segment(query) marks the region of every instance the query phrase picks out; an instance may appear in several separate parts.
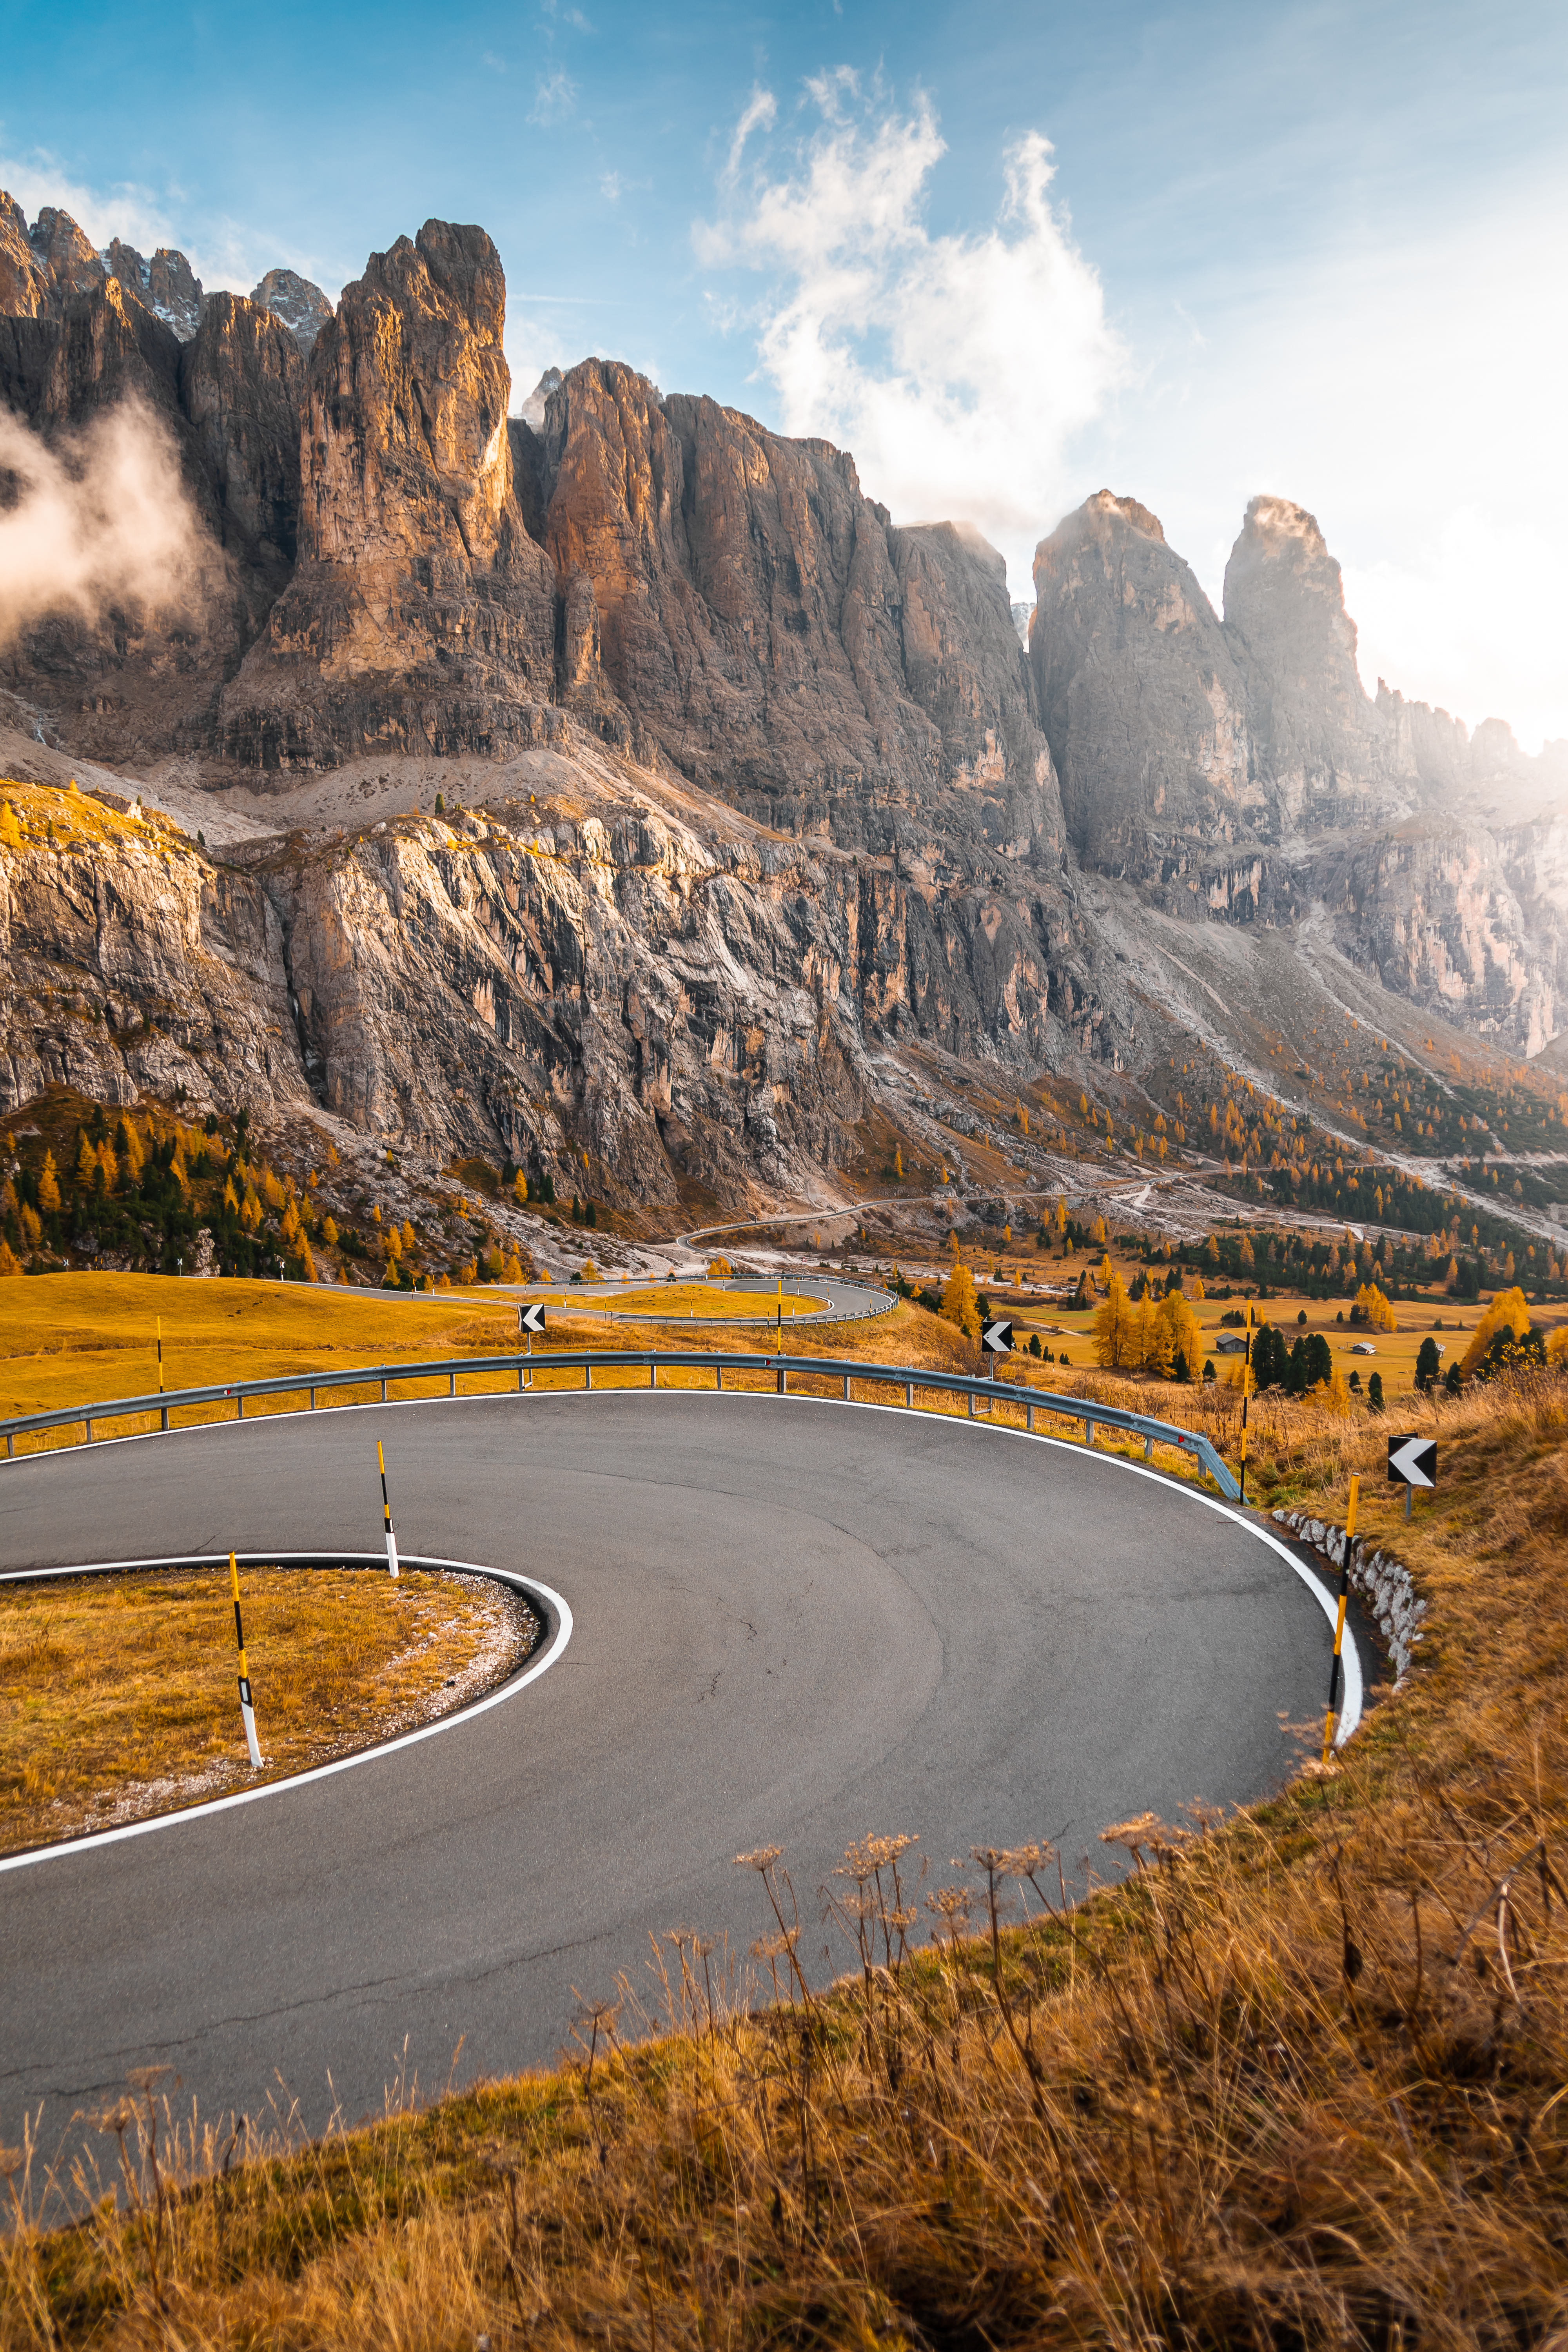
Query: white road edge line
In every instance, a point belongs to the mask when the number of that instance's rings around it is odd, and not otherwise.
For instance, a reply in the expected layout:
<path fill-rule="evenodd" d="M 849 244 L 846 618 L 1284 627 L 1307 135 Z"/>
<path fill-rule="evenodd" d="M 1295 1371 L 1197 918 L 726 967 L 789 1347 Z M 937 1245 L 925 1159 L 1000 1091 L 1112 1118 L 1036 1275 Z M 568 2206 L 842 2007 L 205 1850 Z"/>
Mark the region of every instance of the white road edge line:
<path fill-rule="evenodd" d="M 0 1858 L 0 1874 L 91 1851 L 158 1832 L 174 1829 L 375 1762 L 471 1721 L 513 1697 L 550 1669 L 564 1652 L 574 1631 L 573 1613 L 563 1597 L 541 1580 L 485 1564 L 405 1554 L 403 1566 L 475 1574 L 506 1584 L 526 1596 L 541 1595 L 557 1612 L 557 1629 L 541 1654 L 499 1688 L 441 1718 L 377 1745 L 267 1783 L 164 1814 Z M 37 1580 L 41 1578 L 185 1566 L 206 1566 L 226 1561 L 226 1553 L 78 1564 L 0 1573 L 0 1584 Z M 384 1555 L 342 1555 L 363 1562 L 370 1571 L 385 1570 Z M 270 1554 L 278 1564 L 325 1557 L 314 1552 Z"/>
<path fill-rule="evenodd" d="M 371 1749 L 228 1797 L 0 1860 L 1 1873 L 195 1821 L 378 1759 L 469 1720 L 520 1691 L 557 1661 L 573 1632 L 572 1612 L 564 1598 L 540 1581 L 478 1563 L 411 1557 L 408 1565 L 479 1573 L 545 1595 L 560 1614 L 560 1632 L 541 1658 L 510 1683 L 456 1714 Z M 1303 1584 L 1333 1626 L 1338 1602 L 1279 1538 L 1216 1498 L 1153 1467 L 1089 1449 L 1068 1439 L 957 1416 L 941 1416 L 967 1432 L 1017 1438 L 1143 1477 L 1215 1512 L 1276 1551 Z M 1357 1729 L 1363 1706 L 1363 1677 L 1354 1629 L 1349 1625 L 1343 1658 L 1345 1693 L 1333 1743 L 1338 1749 Z M 257 1416 L 249 1424 L 212 1422 L 95 1442 L 94 1451 L 174 1436 L 198 1436 L 216 1431 L 321 1418 L 304 1410 Z M 617 1397 L 677 1398 L 720 1393 L 741 1402 L 780 1402 L 773 1391 L 626 1389 L 609 1391 L 568 1390 L 533 1392 L 560 1401 Z M 425 1405 L 495 1403 L 514 1392 L 497 1391 L 477 1396 L 393 1399 L 331 1408 L 347 1413 L 409 1409 Z M 68 1565 L 51 1569 L 0 1572 L 0 1582 L 166 1564 L 153 1560 Z M 931 1421 L 917 1409 L 850 1399 L 848 1408 Z M 68 1461 L 79 1449 L 72 1446 L 42 1450 L 19 1459 L 29 1464 Z M 844 1404 L 841 1399 L 785 1396 L 784 1402 Z M 320 1558 L 321 1554 L 277 1554 L 279 1559 Z M 188 1556 L 205 1564 L 219 1556 Z"/>
<path fill-rule="evenodd" d="M 1320 1606 L 1331 1628 L 1337 1622 L 1337 1600 L 1279 1538 L 1225 1502 L 1152 1466 L 1088 1448 L 1074 1441 L 1040 1431 L 1032 1432 L 957 1415 L 932 1416 L 904 1405 L 878 1404 L 868 1400 L 848 1400 L 847 1410 L 880 1412 L 956 1426 L 965 1432 L 1020 1439 L 1029 1444 L 1047 1445 L 1074 1458 L 1150 1479 L 1166 1491 L 1203 1505 L 1254 1537 L 1282 1558 Z M 1364 1704 L 1363 1675 L 1354 1629 L 1346 1620 L 1346 1644 L 1342 1656 L 1345 1688 L 1333 1746 L 1342 1746 L 1358 1727 Z M 574 1390 L 541 1392 L 559 1401 L 611 1395 L 665 1400 L 715 1395 L 717 1391 L 632 1389 L 597 1391 Z M 740 1402 L 791 1402 L 834 1405 L 846 1410 L 844 1399 L 786 1395 L 783 1400 L 769 1391 L 727 1391 L 721 1395 Z M 997 1401 L 1018 1402 L 1018 1393 Z M 484 1401 L 458 1398 L 458 1403 Z"/>

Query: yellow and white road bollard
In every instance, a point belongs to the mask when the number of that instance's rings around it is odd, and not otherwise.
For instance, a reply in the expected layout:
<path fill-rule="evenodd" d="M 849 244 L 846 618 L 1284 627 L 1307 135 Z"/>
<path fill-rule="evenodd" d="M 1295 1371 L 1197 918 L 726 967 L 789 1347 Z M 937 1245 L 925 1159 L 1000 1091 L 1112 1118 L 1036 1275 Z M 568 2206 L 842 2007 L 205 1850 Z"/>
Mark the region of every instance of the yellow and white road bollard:
<path fill-rule="evenodd" d="M 263 1762 L 258 1738 L 251 1685 L 249 1680 L 240 1605 L 240 1591 L 236 1553 L 230 1552 L 231 1584 L 238 1654 L 238 1688 L 243 1719 L 251 1766 L 258 1769 Z"/>
<path fill-rule="evenodd" d="M 384 1453 L 382 1443 L 378 1441 L 377 1453 L 384 1504 L 384 1528 L 389 1575 L 395 1580 L 400 1576 L 395 1536 L 392 1525 Z"/>

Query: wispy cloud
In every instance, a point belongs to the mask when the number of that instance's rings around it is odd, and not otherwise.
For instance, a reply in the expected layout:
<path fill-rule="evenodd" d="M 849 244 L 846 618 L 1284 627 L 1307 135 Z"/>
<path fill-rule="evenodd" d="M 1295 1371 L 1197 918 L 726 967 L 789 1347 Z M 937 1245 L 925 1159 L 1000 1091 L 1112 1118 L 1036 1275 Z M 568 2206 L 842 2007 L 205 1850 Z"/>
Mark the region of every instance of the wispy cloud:
<path fill-rule="evenodd" d="M 151 189 L 133 183 L 121 183 L 100 190 L 72 178 L 46 150 L 26 156 L 0 155 L 0 183 L 33 219 L 47 205 L 65 210 L 78 222 L 95 247 L 102 248 L 117 236 L 145 253 L 178 241 L 166 203 Z"/>
<path fill-rule="evenodd" d="M 0 518 L 0 645 L 50 613 L 70 613 L 92 625 L 113 604 L 130 600 L 168 609 L 185 608 L 195 590 L 201 559 L 195 517 L 180 479 L 178 459 L 164 428 L 133 399 L 111 408 L 72 442 L 47 447 L 16 420 L 0 412 L 0 465 L 10 474 L 17 494 Z"/>
<path fill-rule="evenodd" d="M 160 193 L 132 182 L 96 187 L 69 175 L 45 150 L 24 155 L 0 154 L 0 185 L 11 193 L 32 220 L 47 205 L 68 212 L 100 251 L 116 237 L 148 255 L 162 246 L 183 249 L 206 291 L 228 289 L 247 292 L 268 268 L 288 267 L 321 284 L 335 299 L 345 276 L 341 261 L 335 268 L 260 226 L 223 217 L 203 219 L 199 226 L 182 221 L 178 209 L 185 201 L 175 192 Z"/>
<path fill-rule="evenodd" d="M 974 231 L 932 236 L 923 218 L 930 179 L 944 151 L 934 107 L 921 95 L 906 113 L 841 69 L 806 85 L 815 127 L 791 146 L 778 169 L 765 158 L 743 172 L 746 141 L 777 119 L 771 93 L 755 89 L 739 121 L 721 181 L 723 217 L 694 228 L 698 257 L 711 270 L 739 267 L 766 280 L 754 317 L 760 372 L 775 385 L 786 431 L 828 436 L 854 451 L 864 483 L 904 520 L 944 516 L 973 521 L 1003 548 L 1018 593 L 1045 518 L 1060 510 L 1070 437 L 1095 415 L 1124 369 L 1121 345 L 1106 320 L 1100 283 L 1050 202 L 1051 147 L 1037 132 L 1024 136 L 1003 157 L 1003 188 L 994 221 Z"/>
<path fill-rule="evenodd" d="M 537 79 L 534 102 L 526 119 L 535 126 L 547 127 L 566 120 L 574 111 L 578 92 L 576 85 L 563 68 L 558 68 Z"/>
<path fill-rule="evenodd" d="M 732 189 L 738 177 L 747 142 L 755 130 L 771 128 L 776 118 L 776 101 L 772 92 L 759 86 L 754 88 L 732 134 L 721 184 Z"/>
<path fill-rule="evenodd" d="M 603 174 L 599 183 L 601 194 L 607 202 L 614 204 L 618 202 L 623 192 L 623 185 L 620 174 L 613 170 Z"/>

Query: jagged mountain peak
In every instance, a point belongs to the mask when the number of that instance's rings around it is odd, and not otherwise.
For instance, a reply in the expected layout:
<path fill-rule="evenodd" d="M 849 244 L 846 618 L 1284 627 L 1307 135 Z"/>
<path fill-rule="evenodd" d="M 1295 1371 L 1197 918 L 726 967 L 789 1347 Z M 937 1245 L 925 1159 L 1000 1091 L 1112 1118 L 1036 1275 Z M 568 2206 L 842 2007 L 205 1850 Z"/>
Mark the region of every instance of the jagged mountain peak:
<path fill-rule="evenodd" d="M 289 329 L 301 352 L 308 356 L 322 326 L 333 317 L 333 306 L 321 287 L 290 269 L 278 268 L 268 270 L 252 289 L 249 299 L 269 312 Z"/>

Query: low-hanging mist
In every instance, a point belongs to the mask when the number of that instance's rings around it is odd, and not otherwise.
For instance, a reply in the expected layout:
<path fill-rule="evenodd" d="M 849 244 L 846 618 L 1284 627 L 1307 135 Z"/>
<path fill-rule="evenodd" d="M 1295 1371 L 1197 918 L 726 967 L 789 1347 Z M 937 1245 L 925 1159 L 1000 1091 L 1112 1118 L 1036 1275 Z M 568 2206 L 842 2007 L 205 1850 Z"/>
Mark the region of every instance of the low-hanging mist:
<path fill-rule="evenodd" d="M 187 606 L 202 562 L 196 523 L 167 431 L 142 404 L 129 399 L 67 441 L 47 444 L 12 416 L 0 411 L 0 484 L 7 501 L 0 510 L 0 646 L 51 614 L 70 614 L 94 625 L 113 607 L 132 604 L 167 609 Z"/>

